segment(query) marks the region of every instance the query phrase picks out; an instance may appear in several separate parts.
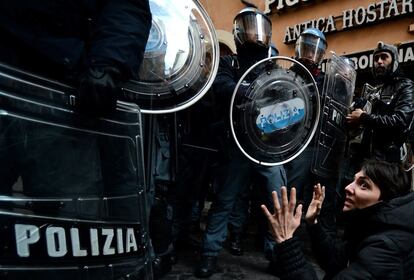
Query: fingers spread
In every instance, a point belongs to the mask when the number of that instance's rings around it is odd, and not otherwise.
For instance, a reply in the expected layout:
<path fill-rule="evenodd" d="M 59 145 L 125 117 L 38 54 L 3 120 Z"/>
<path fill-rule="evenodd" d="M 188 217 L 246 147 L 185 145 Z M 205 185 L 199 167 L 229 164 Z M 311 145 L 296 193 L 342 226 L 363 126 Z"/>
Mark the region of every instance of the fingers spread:
<path fill-rule="evenodd" d="M 274 204 L 274 211 L 275 213 L 280 212 L 280 206 L 278 197 L 276 192 L 274 190 L 272 193 L 272 196 Z"/>
<path fill-rule="evenodd" d="M 261 209 L 262 209 L 265 215 L 268 219 L 270 221 L 272 217 L 272 215 L 269 211 L 265 205 L 261 205 Z"/>
<path fill-rule="evenodd" d="M 322 201 L 325 197 L 325 186 L 323 186 L 321 190 L 322 196 Z"/>
<path fill-rule="evenodd" d="M 281 191 L 282 203 L 282 208 L 287 209 L 288 207 L 288 205 L 289 201 L 288 203 L 287 191 L 286 187 L 281 187 Z M 285 212 L 287 212 L 286 209 Z"/>
<path fill-rule="evenodd" d="M 296 220 L 300 220 L 302 215 L 302 211 L 303 205 L 301 204 L 300 203 L 296 209 L 296 211 L 294 217 Z"/>
<path fill-rule="evenodd" d="M 290 192 L 289 210 L 289 212 L 293 213 L 296 206 L 296 188 L 292 188 Z"/>

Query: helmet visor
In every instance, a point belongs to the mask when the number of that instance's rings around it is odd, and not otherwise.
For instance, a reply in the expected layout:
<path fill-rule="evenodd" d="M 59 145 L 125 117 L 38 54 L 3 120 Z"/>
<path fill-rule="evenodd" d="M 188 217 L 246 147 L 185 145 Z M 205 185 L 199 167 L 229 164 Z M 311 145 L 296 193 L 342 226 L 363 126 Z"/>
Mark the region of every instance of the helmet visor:
<path fill-rule="evenodd" d="M 270 21 L 266 17 L 260 14 L 252 12 L 250 13 L 244 13 L 240 14 L 235 18 L 234 23 L 234 34 L 236 42 L 241 45 L 245 44 L 247 42 L 256 44 L 261 45 L 267 48 L 270 46 L 271 30 L 271 25 Z"/>
<path fill-rule="evenodd" d="M 312 62 L 318 65 L 322 61 L 327 45 L 325 41 L 318 37 L 309 35 L 300 36 L 296 43 L 296 48 L 295 52 L 296 52 L 297 59 L 304 59 Z"/>

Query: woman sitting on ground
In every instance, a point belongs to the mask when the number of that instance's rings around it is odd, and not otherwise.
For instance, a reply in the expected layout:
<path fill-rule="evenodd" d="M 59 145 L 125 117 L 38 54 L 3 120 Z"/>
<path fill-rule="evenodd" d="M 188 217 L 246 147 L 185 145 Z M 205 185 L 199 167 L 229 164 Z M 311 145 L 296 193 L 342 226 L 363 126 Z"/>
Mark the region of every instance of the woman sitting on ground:
<path fill-rule="evenodd" d="M 305 217 L 312 243 L 313 251 L 321 267 L 326 272 L 325 279 L 399 279 L 414 279 L 414 193 L 410 193 L 410 181 L 408 173 L 398 165 L 380 161 L 366 161 L 356 175 L 354 181 L 345 188 L 346 196 L 343 208 L 345 225 L 344 241 L 338 242 L 324 232 L 317 219 L 324 197 L 324 189 L 319 184 L 315 186 L 312 200 Z M 276 248 L 282 271 L 281 279 L 317 279 L 314 269 L 306 260 L 299 241 L 293 234 L 300 224 L 302 212 L 302 205 L 296 206 L 296 190 L 292 188 L 289 202 L 286 187 L 282 187 L 281 192 L 282 201 L 280 206 L 276 192 L 272 193 L 274 204 L 274 214 L 270 213 L 266 207 L 262 205 L 263 210 L 269 221 L 276 244 Z"/>

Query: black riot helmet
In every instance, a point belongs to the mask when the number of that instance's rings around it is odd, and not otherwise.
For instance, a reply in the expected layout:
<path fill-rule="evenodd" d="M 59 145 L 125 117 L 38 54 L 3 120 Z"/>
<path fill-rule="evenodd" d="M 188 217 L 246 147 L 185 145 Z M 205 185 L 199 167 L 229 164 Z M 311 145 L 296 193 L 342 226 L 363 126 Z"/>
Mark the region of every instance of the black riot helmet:
<path fill-rule="evenodd" d="M 395 46 L 388 44 L 383 43 L 385 42 L 379 41 L 377 45 L 377 48 L 374 50 L 373 55 L 374 56 L 379 53 L 384 52 L 391 54 L 392 62 L 390 69 L 387 69 L 386 73 L 384 73 L 381 75 L 378 74 L 375 65 L 372 69 L 372 70 L 374 77 L 387 75 L 391 76 L 397 69 L 399 65 L 398 58 L 398 50 Z"/>
<path fill-rule="evenodd" d="M 233 32 L 236 46 L 239 47 L 247 43 L 249 43 L 261 46 L 267 49 L 270 47 L 270 42 L 272 30 L 272 25 L 270 20 L 265 14 L 261 12 L 257 9 L 252 7 L 248 7 L 243 9 L 238 13 L 234 19 L 233 26 Z"/>
<path fill-rule="evenodd" d="M 327 42 L 325 37 L 323 33 L 319 29 L 315 28 L 306 28 L 300 35 L 296 42 L 295 51 L 295 58 L 300 61 L 307 65 L 319 65 L 322 60 L 324 55 L 327 48 Z"/>

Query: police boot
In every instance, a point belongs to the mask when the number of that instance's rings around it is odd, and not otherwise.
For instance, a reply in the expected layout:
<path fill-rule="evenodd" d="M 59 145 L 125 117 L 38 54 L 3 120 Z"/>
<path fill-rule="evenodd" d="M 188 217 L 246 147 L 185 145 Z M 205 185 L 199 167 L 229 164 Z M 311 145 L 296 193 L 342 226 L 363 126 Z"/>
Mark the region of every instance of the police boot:
<path fill-rule="evenodd" d="M 244 251 L 243 248 L 242 237 L 240 233 L 231 233 L 230 238 L 230 242 L 229 251 L 232 255 L 237 256 L 239 256 L 243 255 Z"/>
<path fill-rule="evenodd" d="M 202 256 L 199 264 L 195 271 L 195 276 L 199 278 L 205 278 L 209 277 L 213 274 L 218 271 L 217 264 L 217 256 Z"/>

